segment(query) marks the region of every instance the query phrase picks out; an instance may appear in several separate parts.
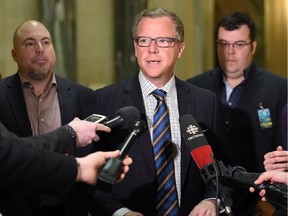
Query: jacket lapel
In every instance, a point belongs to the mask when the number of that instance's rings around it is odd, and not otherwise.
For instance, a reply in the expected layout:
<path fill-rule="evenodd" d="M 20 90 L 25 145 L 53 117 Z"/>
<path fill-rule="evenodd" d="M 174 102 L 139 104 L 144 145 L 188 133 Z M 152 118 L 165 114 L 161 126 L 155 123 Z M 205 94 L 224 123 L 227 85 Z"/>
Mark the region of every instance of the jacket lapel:
<path fill-rule="evenodd" d="M 71 86 L 66 82 L 63 82 L 62 78 L 57 76 L 54 77 L 56 77 L 57 87 L 57 91 L 60 109 L 61 117 L 61 125 L 63 125 L 69 123 L 68 121 L 69 121 L 75 117 L 74 112 L 75 103 L 73 103 L 73 99 Z"/>
<path fill-rule="evenodd" d="M 178 101 L 179 115 L 179 117 L 185 114 L 190 114 L 195 117 L 195 98 L 193 94 L 188 86 L 189 84 L 183 81 L 176 78 L 176 85 Z M 181 186 L 183 190 L 183 185 L 185 185 L 185 181 L 187 174 L 188 176 L 188 170 L 190 165 L 191 159 L 191 155 L 186 153 L 189 152 L 189 151 L 184 140 L 181 135 Z"/>
<path fill-rule="evenodd" d="M 250 102 L 252 99 L 258 88 L 261 83 L 260 79 L 261 75 L 262 74 L 258 72 L 255 66 L 256 65 L 253 65 L 250 72 L 249 77 L 247 81 L 246 85 L 241 95 L 238 103 L 236 107 L 236 109 L 241 110 L 246 110 L 247 105 L 251 103 Z M 227 132 L 229 132 L 232 127 L 233 129 L 233 127 L 241 117 L 241 115 L 239 115 L 239 112 L 232 112 L 230 119 L 230 123 L 228 129 L 227 127 Z"/>
<path fill-rule="evenodd" d="M 134 106 L 139 110 L 141 117 L 142 120 L 147 123 L 146 115 L 145 110 L 142 94 L 140 84 L 138 79 L 138 75 L 132 79 L 128 81 L 126 87 L 125 85 L 124 94 L 122 95 L 125 106 Z M 143 164 L 147 165 L 151 171 L 151 174 L 155 172 L 154 156 L 153 154 L 152 145 L 150 137 L 149 129 L 147 129 L 143 135 L 141 137 L 141 143 L 140 143 L 138 138 L 134 144 L 140 146 L 143 157 L 141 157 L 147 159 Z"/>
<path fill-rule="evenodd" d="M 22 135 L 23 136 L 32 135 L 32 132 L 29 119 L 25 101 L 23 91 L 20 80 L 18 74 L 14 74 L 11 78 L 9 82 L 7 83 L 5 95 L 6 95 L 8 103 L 12 113 L 14 114 L 16 123 L 18 129 Z M 22 114 L 25 113 L 24 115 Z"/>

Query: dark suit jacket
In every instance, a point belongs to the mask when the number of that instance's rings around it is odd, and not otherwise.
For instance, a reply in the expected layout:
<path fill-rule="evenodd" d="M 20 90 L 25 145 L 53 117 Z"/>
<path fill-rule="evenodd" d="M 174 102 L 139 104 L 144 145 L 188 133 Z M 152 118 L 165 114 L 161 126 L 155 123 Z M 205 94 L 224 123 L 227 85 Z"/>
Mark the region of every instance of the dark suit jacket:
<path fill-rule="evenodd" d="M 240 97 L 238 104 L 232 114 L 228 124 L 224 128 L 224 132 L 228 142 L 225 147 L 228 152 L 230 160 L 226 162 L 234 166 L 241 166 L 250 172 L 260 172 L 264 171 L 263 160 L 264 162 L 264 155 L 268 152 L 276 150 L 277 146 L 282 145 L 281 136 L 281 112 L 284 106 L 287 102 L 287 79 L 282 78 L 252 64 L 251 70 L 244 89 Z M 189 79 L 188 82 L 195 85 L 212 91 L 216 93 L 218 98 L 219 103 L 221 103 L 222 77 L 222 73 L 219 67 Z M 235 207 L 236 215 L 241 215 L 238 211 L 247 210 L 247 212 L 242 214 L 243 215 L 250 215 L 248 205 L 253 206 L 253 200 L 249 201 L 247 197 L 251 197 L 253 199 L 247 188 L 240 188 L 239 193 L 235 193 L 237 200 L 240 196 L 240 193 L 243 193 L 243 200 L 238 201 L 234 200 L 236 202 Z M 261 102 L 264 108 L 269 108 L 271 114 L 273 127 L 269 128 L 263 129 L 260 126 L 259 120 L 257 112 L 259 108 Z"/>
<path fill-rule="evenodd" d="M 111 199 L 107 201 L 105 195 L 102 195 L 100 201 L 98 200 L 100 210 L 95 213 L 101 212 L 105 215 L 111 215 L 120 207 L 126 206 L 134 211 L 140 212 L 145 215 L 155 215 L 155 204 L 157 187 L 156 184 L 156 173 L 152 145 L 148 129 L 142 136 L 137 139 L 130 149 L 128 153 L 133 160 L 128 173 L 122 182 L 113 186 L 112 193 L 123 204 Z M 208 129 L 207 135 L 209 140 L 216 129 L 216 96 L 211 92 L 189 84 L 176 78 L 176 84 L 178 99 L 179 115 L 192 114 L 198 122 L 202 129 Z M 136 78 L 98 90 L 96 90 L 96 101 L 93 103 L 98 105 L 92 108 L 92 113 L 104 114 L 110 119 L 114 117 L 116 111 L 121 108 L 127 106 L 134 106 L 141 112 L 141 119 L 147 122 L 138 76 L 134 77 Z M 181 200 L 180 215 L 187 216 L 196 204 L 197 204 L 204 198 L 205 192 L 205 186 L 198 169 L 190 154 L 188 148 L 182 139 L 181 146 Z M 115 129 L 105 137 L 100 138 L 104 143 L 102 147 L 107 150 L 119 148 L 129 133 L 129 130 Z M 97 146 L 98 148 L 102 145 L 98 142 Z M 210 194 L 212 198 L 215 194 Z"/>
<path fill-rule="evenodd" d="M 225 129 L 225 133 L 229 143 L 228 147 L 230 151 L 232 160 L 230 164 L 235 165 L 243 166 L 250 172 L 260 172 L 264 171 L 263 162 L 264 156 L 267 152 L 274 151 L 278 145 L 282 145 L 281 136 L 281 112 L 287 102 L 287 79 L 282 78 L 256 66 L 257 65 L 253 65 L 247 81 L 245 88 L 240 97 L 238 104 Z M 221 101 L 222 74 L 219 68 L 217 68 L 187 80 L 188 82 L 200 87 L 213 91 L 217 94 L 219 101 Z M 271 114 L 273 126 L 271 128 L 261 129 L 257 112 L 259 109 L 259 103 L 262 103 L 264 108 L 269 108 Z"/>
<path fill-rule="evenodd" d="M 0 98 L 1 110 L 5 110 L 0 113 L 0 121 L 6 126 L 8 130 L 13 132 L 22 137 L 32 135 L 32 131 L 25 103 L 25 101 L 21 84 L 18 74 L 11 75 L 13 76 L 5 78 L 0 81 Z M 91 98 L 92 90 L 88 88 L 75 83 L 67 79 L 62 78 L 56 75 L 57 89 L 59 100 L 61 116 L 61 121 L 62 125 L 67 124 L 76 117 L 83 119 L 86 117 L 86 111 L 90 104 Z"/>
<path fill-rule="evenodd" d="M 60 128 L 46 135 L 34 137 L 21 138 L 10 132 L 0 123 L 0 168 L 1 172 L 0 185 L 1 191 L 6 190 L 10 191 L 17 190 L 21 190 L 42 191 L 50 194 L 63 195 L 72 187 L 75 181 L 77 172 L 77 165 L 74 157 L 68 157 L 64 158 L 63 155 L 52 153 L 36 147 L 39 145 L 47 145 L 52 142 L 59 145 L 63 143 L 69 143 L 73 142 L 72 137 L 66 129 Z M 55 163 L 50 163 L 52 159 Z M 5 215 L 1 210 L 0 212 Z"/>
<path fill-rule="evenodd" d="M 18 74 L 15 74 L 0 81 L 0 122 L 6 126 L 8 130 L 15 133 L 21 137 L 32 136 L 32 131 L 25 103 L 25 101 L 21 84 Z M 57 85 L 57 89 L 59 100 L 61 116 L 61 121 L 62 125 L 66 124 L 73 120 L 75 116 L 83 120 L 86 116 L 86 111 L 90 104 L 93 91 L 86 87 L 77 84 L 67 79 L 56 76 Z M 9 205 L 13 206 L 12 210 L 18 209 L 20 215 L 24 215 L 24 212 L 29 212 L 35 205 L 28 202 L 28 200 L 34 200 L 35 196 L 31 199 L 27 199 L 28 194 L 27 192 L 23 193 L 19 190 L 13 194 L 11 193 L 4 198 L 11 201 Z M 61 145 L 55 145 L 52 142 L 50 145 L 40 146 L 38 147 L 47 149 L 51 151 L 55 151 L 62 153 L 74 154 L 74 146 L 70 144 L 64 143 Z M 67 215 L 80 215 L 77 210 L 81 211 L 80 205 L 80 201 L 78 201 L 78 197 L 75 195 L 69 197 L 69 203 L 78 203 L 78 206 L 74 205 L 69 206 Z M 27 213 L 27 215 L 32 215 L 32 213 Z M 75 198 L 77 201 L 71 201 Z M 18 214 L 12 213 L 13 216 Z"/>

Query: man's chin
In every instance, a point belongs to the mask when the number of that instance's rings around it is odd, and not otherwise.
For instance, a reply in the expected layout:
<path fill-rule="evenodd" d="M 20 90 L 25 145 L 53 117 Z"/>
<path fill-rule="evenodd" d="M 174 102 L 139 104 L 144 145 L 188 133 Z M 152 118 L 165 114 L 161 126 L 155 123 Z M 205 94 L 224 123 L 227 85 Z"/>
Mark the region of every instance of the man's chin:
<path fill-rule="evenodd" d="M 38 70 L 40 71 L 35 71 L 28 73 L 29 77 L 34 80 L 38 81 L 42 81 L 46 79 L 48 77 L 49 77 L 52 72 L 46 71 L 48 70 L 42 71 L 44 70 Z"/>

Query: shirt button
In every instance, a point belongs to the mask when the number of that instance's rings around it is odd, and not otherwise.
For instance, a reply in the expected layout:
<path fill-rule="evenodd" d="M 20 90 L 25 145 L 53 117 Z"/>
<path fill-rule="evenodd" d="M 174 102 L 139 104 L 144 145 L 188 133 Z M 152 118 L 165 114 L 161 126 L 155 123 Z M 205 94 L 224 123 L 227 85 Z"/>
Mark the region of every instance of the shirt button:
<path fill-rule="evenodd" d="M 227 104 L 230 106 L 232 106 L 232 103 L 230 102 Z"/>
<path fill-rule="evenodd" d="M 229 123 L 229 121 L 224 122 L 226 123 L 227 126 Z"/>
<path fill-rule="evenodd" d="M 39 120 L 42 122 L 44 122 L 44 119 L 42 118 Z"/>

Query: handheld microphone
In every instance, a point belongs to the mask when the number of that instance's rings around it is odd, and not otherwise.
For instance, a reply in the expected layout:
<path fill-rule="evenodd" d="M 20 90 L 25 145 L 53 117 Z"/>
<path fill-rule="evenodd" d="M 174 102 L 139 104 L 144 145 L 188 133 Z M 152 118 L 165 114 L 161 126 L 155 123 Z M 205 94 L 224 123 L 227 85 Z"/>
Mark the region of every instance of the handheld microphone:
<path fill-rule="evenodd" d="M 216 190 L 216 196 L 219 196 L 221 202 L 219 203 L 224 210 L 227 215 L 232 215 L 232 208 L 231 210 L 232 200 L 230 195 L 225 192 L 221 187 L 221 186 L 218 182 L 218 177 L 213 168 L 211 172 L 211 166 L 214 166 L 213 153 L 211 148 L 201 128 L 191 114 L 185 114 L 187 115 L 180 116 L 179 120 L 181 132 L 181 134 L 186 144 L 190 151 L 190 153 L 196 164 L 200 170 L 201 175 L 203 180 L 206 184 L 211 184 L 211 183 L 215 186 Z M 216 210 L 218 211 L 218 207 Z"/>
<path fill-rule="evenodd" d="M 120 127 L 121 129 L 125 129 L 129 128 L 131 124 L 135 121 L 140 119 L 140 113 L 136 107 L 132 106 L 125 106 L 127 107 L 120 108 L 120 109 L 116 111 L 115 116 L 114 118 L 105 122 L 104 125 L 105 125 L 111 128 Z"/>
<path fill-rule="evenodd" d="M 261 184 L 257 185 L 254 184 L 254 181 L 262 174 L 256 173 L 246 172 L 246 170 L 242 167 L 223 167 L 223 164 L 220 164 L 221 174 L 223 177 L 223 179 L 227 185 L 232 184 L 230 183 L 236 184 L 234 183 L 239 184 L 245 187 L 252 187 L 258 192 L 265 188 L 266 191 L 265 196 L 266 200 L 282 208 L 287 209 L 287 185 L 282 183 L 272 183 L 269 181 L 267 181 Z"/>
<path fill-rule="evenodd" d="M 101 180 L 114 185 L 119 176 L 121 172 L 123 166 L 122 162 L 133 143 L 135 142 L 136 138 L 143 134 L 147 128 L 146 124 L 143 120 L 138 120 L 134 122 L 133 123 L 130 130 L 132 131 L 130 133 L 124 142 L 120 151 L 120 155 L 116 158 L 110 158 L 105 165 L 102 170 L 98 178 Z"/>

